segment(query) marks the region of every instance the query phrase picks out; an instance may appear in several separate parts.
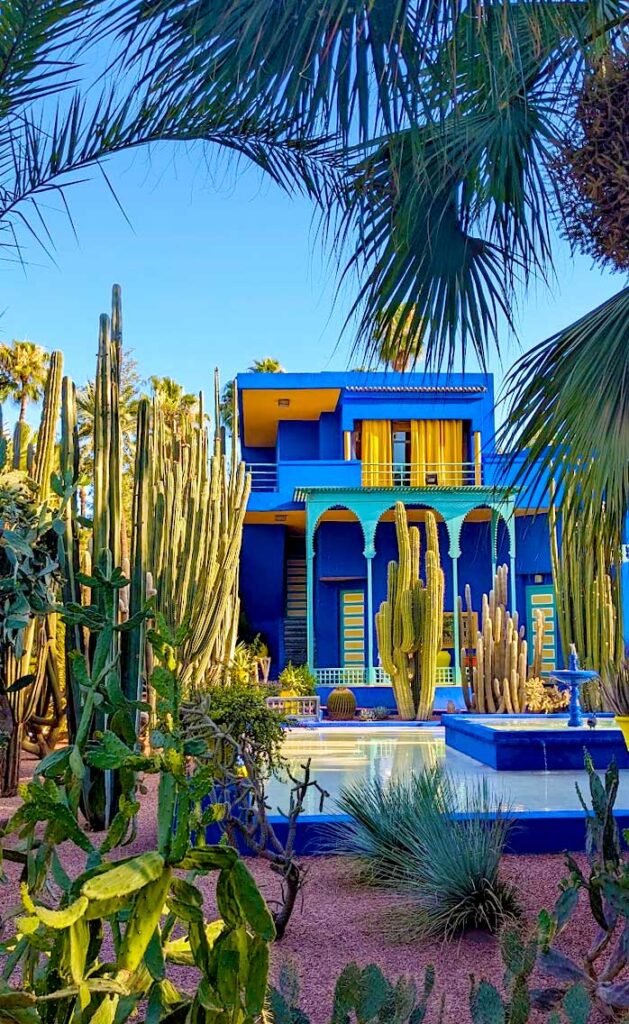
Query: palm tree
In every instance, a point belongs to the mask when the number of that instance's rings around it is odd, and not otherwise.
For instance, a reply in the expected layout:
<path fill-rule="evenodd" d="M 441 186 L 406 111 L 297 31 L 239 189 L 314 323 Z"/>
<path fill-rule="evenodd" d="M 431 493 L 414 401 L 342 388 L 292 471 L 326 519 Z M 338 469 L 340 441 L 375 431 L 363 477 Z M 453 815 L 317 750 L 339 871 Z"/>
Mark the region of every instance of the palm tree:
<path fill-rule="evenodd" d="M 190 393 L 186 393 L 183 386 L 168 376 L 159 377 L 154 375 L 149 378 L 153 394 L 158 401 L 163 411 L 165 423 L 169 426 L 171 430 L 175 428 L 178 420 L 190 418 L 198 408 L 198 396 Z"/>
<path fill-rule="evenodd" d="M 414 306 L 409 312 L 405 309 L 398 309 L 390 316 L 379 316 L 376 321 L 375 338 L 378 344 L 378 361 L 389 365 L 398 372 L 404 372 L 410 367 L 414 367 L 422 352 L 422 335 L 417 333 L 413 328 Z"/>
<path fill-rule="evenodd" d="M 226 382 L 221 395 L 220 406 L 221 421 L 224 427 L 232 433 L 233 423 L 234 389 L 234 380 Z M 248 367 L 248 372 L 257 373 L 281 373 L 285 372 L 283 367 L 277 359 L 270 357 L 264 357 L 256 360 Z"/>
<path fill-rule="evenodd" d="M 19 407 L 18 423 L 24 423 L 29 402 L 37 402 L 41 400 L 48 373 L 49 356 L 45 349 L 32 342 L 24 340 L 14 340 L 10 345 L 0 344 L 0 378 L 2 382 L 0 389 L 0 400 L 12 399 Z"/>
<path fill-rule="evenodd" d="M 254 360 L 248 369 L 249 372 L 258 373 L 281 373 L 285 372 L 283 367 L 277 359 L 270 357 L 262 357 L 264 358 Z"/>

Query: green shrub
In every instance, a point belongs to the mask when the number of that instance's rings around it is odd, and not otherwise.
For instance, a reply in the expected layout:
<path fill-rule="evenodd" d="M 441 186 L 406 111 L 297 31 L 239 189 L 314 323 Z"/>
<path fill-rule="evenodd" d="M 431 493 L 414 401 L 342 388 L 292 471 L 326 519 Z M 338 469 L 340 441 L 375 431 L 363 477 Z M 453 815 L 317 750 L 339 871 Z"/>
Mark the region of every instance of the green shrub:
<path fill-rule="evenodd" d="M 233 684 L 227 687 L 212 687 L 206 695 L 210 698 L 209 711 L 212 720 L 223 732 L 228 734 L 243 748 L 256 764 L 258 771 L 268 774 L 281 764 L 281 750 L 284 737 L 284 717 L 278 712 L 269 708 L 266 703 L 267 691 L 255 686 Z M 207 735 L 208 743 L 214 741 L 213 735 Z"/>
<path fill-rule="evenodd" d="M 351 817 L 351 823 L 336 827 L 335 834 L 339 850 L 356 858 L 359 874 L 369 883 L 392 888 L 408 897 L 413 909 L 406 923 L 401 915 L 394 927 L 408 935 L 438 935 L 449 938 L 473 928 L 482 928 L 494 933 L 507 921 L 518 916 L 519 908 L 514 887 L 500 878 L 500 862 L 509 828 L 509 817 L 499 800 L 492 797 L 485 782 L 466 789 L 461 800 L 452 779 L 439 767 L 425 770 L 409 778 L 384 784 L 379 780 L 361 782 L 342 790 L 339 800 L 340 810 Z"/>
<path fill-rule="evenodd" d="M 281 690 L 289 690 L 294 692 L 298 696 L 311 696 L 315 694 L 316 690 L 316 677 L 310 670 L 307 665 L 294 666 L 290 661 L 280 674 L 278 681 Z"/>

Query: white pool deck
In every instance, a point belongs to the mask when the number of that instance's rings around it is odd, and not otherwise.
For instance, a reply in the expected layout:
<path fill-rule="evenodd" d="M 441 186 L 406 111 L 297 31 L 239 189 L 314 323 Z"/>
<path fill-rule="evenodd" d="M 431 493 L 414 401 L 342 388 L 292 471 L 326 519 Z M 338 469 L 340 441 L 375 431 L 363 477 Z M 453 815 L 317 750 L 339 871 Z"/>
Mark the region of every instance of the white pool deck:
<path fill-rule="evenodd" d="M 466 780 L 487 776 L 494 792 L 511 805 L 514 811 L 539 811 L 578 810 L 580 806 L 575 787 L 577 781 L 586 796 L 588 792 L 586 771 L 499 772 L 483 765 L 467 756 L 446 747 L 443 727 L 412 728 L 392 725 L 365 728 L 353 727 L 293 729 L 288 731 L 283 750 L 284 755 L 295 771 L 310 757 L 312 774 L 331 797 L 325 802 L 323 813 L 331 816 L 337 811 L 335 801 L 342 787 L 362 778 L 383 778 L 403 777 L 428 765 L 443 764 L 463 787 Z M 269 802 L 273 809 L 285 810 L 287 805 L 287 785 L 284 779 L 271 779 L 268 788 Z M 621 772 L 620 790 L 616 805 L 618 809 L 629 809 L 629 770 Z M 305 810 L 309 814 L 319 814 L 318 795 L 311 790 Z"/>

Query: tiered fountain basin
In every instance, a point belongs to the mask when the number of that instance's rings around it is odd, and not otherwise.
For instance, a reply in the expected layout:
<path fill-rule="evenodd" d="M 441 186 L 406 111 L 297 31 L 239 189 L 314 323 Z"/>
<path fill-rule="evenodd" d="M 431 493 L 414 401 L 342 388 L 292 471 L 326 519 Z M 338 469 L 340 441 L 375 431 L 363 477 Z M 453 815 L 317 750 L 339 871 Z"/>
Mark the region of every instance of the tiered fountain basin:
<path fill-rule="evenodd" d="M 585 721 L 582 727 L 568 727 L 568 715 L 495 715 L 451 714 L 443 716 L 446 746 L 498 771 L 580 771 L 583 767 L 585 749 L 589 753 L 596 768 L 604 771 L 614 757 L 620 768 L 629 768 L 629 755 L 622 732 L 612 715 L 597 715 L 595 728 L 590 728 Z"/>

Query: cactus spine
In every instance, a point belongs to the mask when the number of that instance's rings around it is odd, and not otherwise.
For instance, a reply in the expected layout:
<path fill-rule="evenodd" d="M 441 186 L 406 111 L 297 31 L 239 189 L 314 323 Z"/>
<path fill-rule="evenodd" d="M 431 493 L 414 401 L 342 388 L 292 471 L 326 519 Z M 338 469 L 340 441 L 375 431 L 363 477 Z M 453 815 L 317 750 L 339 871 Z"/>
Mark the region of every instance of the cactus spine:
<path fill-rule="evenodd" d="M 436 682 L 436 659 L 442 644 L 444 580 L 440 564 L 436 517 L 430 512 L 426 512 L 426 528 L 427 548 L 424 562 L 425 585 L 420 576 L 420 535 L 417 527 L 408 527 L 405 505 L 397 501 L 395 508 L 395 522 L 399 562 L 389 562 L 387 577 L 387 596 L 375 617 L 379 652 L 382 664 L 391 679 L 399 714 L 402 718 L 423 720 L 431 718 Z"/>
<path fill-rule="evenodd" d="M 506 607 L 508 588 L 508 566 L 499 566 L 494 579 L 494 586 L 489 595 L 483 594 L 482 603 L 481 624 L 476 637 L 475 664 L 471 663 L 466 646 L 460 649 L 460 662 L 463 693 L 467 709 L 481 713 L 517 713 L 525 711 L 526 701 L 525 689 L 528 670 L 528 645 L 524 637 L 524 627 L 519 627 L 518 612 L 511 614 Z M 535 658 L 540 662 L 543 644 L 544 620 L 540 615 L 536 618 L 535 637 Z M 473 615 L 470 587 L 466 585 L 466 610 L 470 623 Z M 463 619 L 462 601 L 458 598 L 459 622 Z"/>

